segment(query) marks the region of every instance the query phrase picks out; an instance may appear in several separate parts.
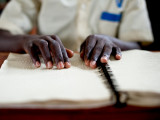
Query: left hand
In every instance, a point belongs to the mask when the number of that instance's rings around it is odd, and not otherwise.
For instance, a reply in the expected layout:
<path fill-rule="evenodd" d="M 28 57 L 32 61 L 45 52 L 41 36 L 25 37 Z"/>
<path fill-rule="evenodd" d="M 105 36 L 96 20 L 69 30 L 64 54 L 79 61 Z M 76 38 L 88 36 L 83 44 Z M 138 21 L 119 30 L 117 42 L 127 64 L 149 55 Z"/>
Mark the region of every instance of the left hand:
<path fill-rule="evenodd" d="M 80 51 L 81 53 L 80 55 L 81 57 L 84 61 L 87 66 L 89 66 L 94 69 L 95 68 L 97 67 L 97 62 L 99 59 L 101 63 L 107 63 L 109 59 L 111 54 L 114 54 L 115 55 L 115 59 L 120 60 L 121 58 L 121 51 L 120 47 L 119 47 L 114 43 L 114 39 L 116 39 L 109 36 L 103 35 L 90 35 L 90 37 L 89 35 L 83 43 L 82 43 Z"/>

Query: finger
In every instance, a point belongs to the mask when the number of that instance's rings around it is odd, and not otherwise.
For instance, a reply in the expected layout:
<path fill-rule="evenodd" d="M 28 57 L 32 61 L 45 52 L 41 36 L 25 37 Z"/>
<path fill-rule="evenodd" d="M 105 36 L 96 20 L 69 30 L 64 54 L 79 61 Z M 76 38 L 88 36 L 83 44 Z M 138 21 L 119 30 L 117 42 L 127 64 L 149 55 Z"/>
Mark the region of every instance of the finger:
<path fill-rule="evenodd" d="M 63 57 L 64 65 L 65 68 L 69 68 L 71 65 L 71 63 L 69 61 L 68 55 L 65 48 L 64 47 L 59 37 L 55 35 L 52 35 L 51 38 L 52 38 L 58 42 L 60 46 Z M 71 51 L 70 52 L 71 54 Z"/>
<path fill-rule="evenodd" d="M 64 66 L 63 62 L 64 64 L 62 52 L 59 44 L 57 41 L 53 40 L 53 41 L 49 43 L 50 48 L 53 56 L 53 58 L 56 64 L 58 69 L 63 69 L 64 67 Z"/>
<path fill-rule="evenodd" d="M 39 49 L 43 58 L 44 62 L 46 66 L 46 68 L 51 69 L 53 67 L 53 63 L 51 57 L 48 45 L 48 42 L 42 39 L 39 40 L 34 42 L 34 43 Z"/>
<path fill-rule="evenodd" d="M 67 63 L 65 62 L 69 63 L 69 60 L 68 55 L 65 48 L 64 47 L 59 37 L 55 35 L 50 36 L 59 43 L 63 57 L 64 62 Z M 65 67 L 66 67 L 66 66 L 65 65 Z"/>
<path fill-rule="evenodd" d="M 116 52 L 115 59 L 120 60 L 122 56 L 121 51 L 122 50 L 118 47 L 114 48 L 116 49 Z"/>
<path fill-rule="evenodd" d="M 95 39 L 94 35 L 87 37 L 85 46 L 83 47 L 85 47 L 84 56 L 85 63 L 88 67 L 89 65 L 90 55 L 96 43 L 96 37 Z"/>
<path fill-rule="evenodd" d="M 83 60 L 84 58 L 84 49 L 82 49 L 82 51 L 80 52 L 80 56 Z"/>
<path fill-rule="evenodd" d="M 81 44 L 80 49 L 80 56 L 84 61 L 84 54 L 86 41 L 85 41 Z"/>
<path fill-rule="evenodd" d="M 83 50 L 86 43 L 86 39 L 81 45 L 80 48 L 80 52 Z"/>
<path fill-rule="evenodd" d="M 105 45 L 103 49 L 103 51 L 101 55 L 100 61 L 102 62 L 100 63 L 107 63 L 109 59 L 112 52 L 112 47 L 111 46 L 107 46 Z"/>
<path fill-rule="evenodd" d="M 74 53 L 72 50 L 65 48 L 68 56 L 69 58 L 73 57 Z"/>
<path fill-rule="evenodd" d="M 71 67 L 71 63 L 69 62 L 65 62 L 64 65 L 65 68 L 70 68 Z"/>
<path fill-rule="evenodd" d="M 89 59 L 90 56 L 89 56 L 92 50 L 95 46 L 96 42 L 96 38 L 93 36 L 89 36 L 88 38 L 87 36 L 85 47 L 84 45 L 85 49 L 85 56 L 84 54 L 85 60 Z"/>
<path fill-rule="evenodd" d="M 96 63 L 103 50 L 104 45 L 102 41 L 97 41 L 97 42 L 93 50 L 91 57 L 90 67 L 94 69 L 95 67 L 96 69 Z"/>
<path fill-rule="evenodd" d="M 27 51 L 27 52 L 30 56 L 32 61 L 36 68 L 39 68 L 41 66 L 40 61 L 38 56 L 38 52 L 37 54 L 36 51 L 34 48 L 32 43 L 28 46 Z"/>
<path fill-rule="evenodd" d="M 55 40 L 53 40 L 57 38 L 54 38 L 54 39 L 50 36 L 43 36 L 44 39 L 48 41 L 50 50 L 51 50 L 51 54 L 53 58 L 58 69 L 63 69 L 64 67 L 64 62 L 63 57 L 59 43 L 60 42 L 58 42 Z"/>

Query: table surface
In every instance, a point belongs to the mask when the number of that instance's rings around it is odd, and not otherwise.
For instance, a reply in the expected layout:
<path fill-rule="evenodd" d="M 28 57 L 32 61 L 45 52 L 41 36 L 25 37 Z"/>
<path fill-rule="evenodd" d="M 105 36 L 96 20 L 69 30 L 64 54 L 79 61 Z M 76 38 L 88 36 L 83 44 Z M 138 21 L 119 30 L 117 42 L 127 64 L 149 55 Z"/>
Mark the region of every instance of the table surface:
<path fill-rule="evenodd" d="M 159 106 L 158 108 L 138 107 L 134 106 L 127 106 L 123 108 L 116 108 L 112 106 L 105 106 L 107 107 L 103 107 L 94 109 L 85 109 L 67 110 L 45 109 L 25 109 L 21 108 L 21 109 L 10 108 L 4 109 L 0 109 L 0 120 L 27 120 L 32 119 L 37 120 L 35 119 L 42 120 L 50 119 L 67 120 L 97 120 L 97 119 L 101 120 L 105 119 L 112 120 L 116 119 L 121 120 L 145 120 L 152 120 L 150 119 L 156 120 L 160 120 L 160 110 Z M 0 53 L 0 67 L 5 59 L 8 57 L 8 53 Z"/>

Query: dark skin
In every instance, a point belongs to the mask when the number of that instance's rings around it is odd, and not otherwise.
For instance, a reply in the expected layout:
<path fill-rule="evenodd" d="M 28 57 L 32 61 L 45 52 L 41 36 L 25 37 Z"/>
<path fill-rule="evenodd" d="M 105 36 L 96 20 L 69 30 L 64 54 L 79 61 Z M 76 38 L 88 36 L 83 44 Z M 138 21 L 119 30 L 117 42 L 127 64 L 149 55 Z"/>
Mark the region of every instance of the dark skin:
<path fill-rule="evenodd" d="M 97 62 L 99 59 L 101 63 L 107 63 L 109 59 L 111 54 L 113 54 L 115 57 L 115 59 L 120 60 L 122 55 L 121 52 L 121 51 L 135 49 L 141 49 L 140 45 L 138 43 L 134 42 L 126 42 L 122 41 L 110 36 L 97 34 L 98 35 L 92 35 L 88 36 L 84 42 L 82 43 L 81 48 L 81 53 L 80 55 L 83 60 L 84 60 L 86 65 L 94 69 L 95 68 L 97 67 Z"/>
<path fill-rule="evenodd" d="M 0 31 L 0 51 L 3 52 L 27 53 L 29 54 L 33 62 L 36 67 L 40 67 L 41 64 L 39 58 L 38 54 L 41 54 L 45 63 L 47 68 L 49 69 L 53 67 L 53 61 L 51 60 L 54 60 L 56 65 L 58 69 L 69 68 L 71 65 L 69 61 L 69 58 L 73 56 L 73 51 L 70 50 L 65 48 L 64 47 L 61 41 L 58 36 L 54 35 L 44 35 L 46 36 L 38 35 L 12 35 L 9 31 L 1 30 Z M 120 60 L 121 58 L 121 50 L 140 49 L 140 47 L 138 43 L 134 42 L 124 42 L 115 38 L 105 35 L 100 35 L 96 34 L 98 35 L 92 35 L 88 36 L 82 44 L 81 47 L 80 55 L 81 57 L 84 61 L 86 65 L 92 68 L 96 68 L 97 64 L 96 64 L 98 60 L 103 63 L 107 63 L 109 58 L 111 54 L 115 54 L 115 59 Z"/>
<path fill-rule="evenodd" d="M 41 66 L 41 65 L 38 54 L 41 54 L 46 65 L 46 68 L 51 69 L 53 66 L 53 59 L 58 69 L 69 68 L 71 65 L 69 61 L 69 58 L 73 56 L 73 51 L 69 50 L 70 49 L 65 49 L 61 41 L 58 36 L 54 35 L 48 35 L 44 36 L 40 35 L 14 35 L 10 34 L 10 32 L 2 30 L 0 30 L 0 51 L 5 52 L 24 53 L 28 53 L 30 56 L 34 64 L 37 68 Z"/>

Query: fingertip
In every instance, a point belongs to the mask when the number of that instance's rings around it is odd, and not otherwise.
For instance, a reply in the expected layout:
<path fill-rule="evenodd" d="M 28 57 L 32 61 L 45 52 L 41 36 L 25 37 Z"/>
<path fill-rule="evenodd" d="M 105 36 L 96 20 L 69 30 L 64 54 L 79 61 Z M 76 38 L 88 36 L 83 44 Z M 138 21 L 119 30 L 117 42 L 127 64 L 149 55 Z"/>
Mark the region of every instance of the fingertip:
<path fill-rule="evenodd" d="M 70 50 L 70 53 L 68 57 L 70 58 L 74 56 L 74 52 Z"/>
<path fill-rule="evenodd" d="M 115 58 L 118 60 L 122 59 L 121 58 L 121 55 L 120 54 L 116 54 Z"/>
<path fill-rule="evenodd" d="M 90 67 L 93 69 L 95 69 L 97 67 L 96 62 L 97 61 L 91 61 L 90 63 Z"/>
<path fill-rule="evenodd" d="M 107 63 L 108 61 L 107 57 L 106 56 L 102 56 L 104 57 L 101 57 L 100 61 L 102 62 L 100 63 Z"/>
<path fill-rule="evenodd" d="M 54 66 L 53 65 L 51 61 L 48 61 L 46 65 L 47 70 L 48 69 L 50 69 Z"/>
<path fill-rule="evenodd" d="M 73 57 L 74 53 L 72 50 L 68 49 L 66 49 L 68 57 L 70 58 Z"/>
<path fill-rule="evenodd" d="M 65 62 L 65 68 L 70 68 L 71 67 L 71 63 L 69 62 Z"/>
<path fill-rule="evenodd" d="M 35 66 L 37 68 L 39 68 L 41 65 L 39 61 L 36 61 Z"/>
<path fill-rule="evenodd" d="M 64 66 L 63 62 L 59 62 L 57 65 L 58 70 L 59 69 L 63 69 L 64 67 Z"/>
<path fill-rule="evenodd" d="M 85 65 L 88 66 L 90 65 L 90 61 L 89 60 L 85 60 Z"/>

